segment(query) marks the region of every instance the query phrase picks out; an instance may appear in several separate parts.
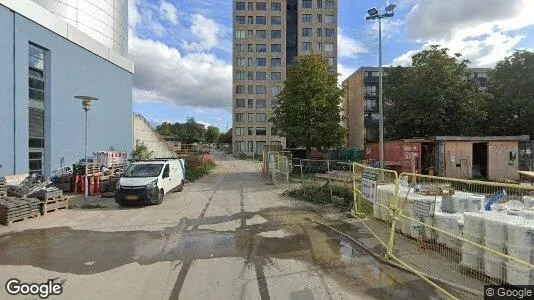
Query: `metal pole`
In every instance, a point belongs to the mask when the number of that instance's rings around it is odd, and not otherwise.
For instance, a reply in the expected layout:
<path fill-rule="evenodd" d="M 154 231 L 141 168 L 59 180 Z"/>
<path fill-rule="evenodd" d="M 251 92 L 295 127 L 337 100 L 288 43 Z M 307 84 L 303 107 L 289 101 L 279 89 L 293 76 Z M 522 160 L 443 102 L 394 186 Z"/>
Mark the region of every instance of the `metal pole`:
<path fill-rule="evenodd" d="M 383 103 L 383 78 L 382 55 L 382 47 L 381 24 L 381 19 L 379 16 L 378 20 L 379 24 L 379 113 L 380 117 L 379 122 L 379 132 L 380 154 L 380 167 L 384 169 L 384 139 L 383 135 L 384 131 L 384 126 Z"/>
<path fill-rule="evenodd" d="M 88 156 L 87 152 L 88 146 L 87 148 L 88 140 L 88 111 L 89 110 L 85 109 L 85 157 L 85 177 L 84 188 L 85 186 L 84 193 L 84 204 L 87 205 L 88 203 Z"/>

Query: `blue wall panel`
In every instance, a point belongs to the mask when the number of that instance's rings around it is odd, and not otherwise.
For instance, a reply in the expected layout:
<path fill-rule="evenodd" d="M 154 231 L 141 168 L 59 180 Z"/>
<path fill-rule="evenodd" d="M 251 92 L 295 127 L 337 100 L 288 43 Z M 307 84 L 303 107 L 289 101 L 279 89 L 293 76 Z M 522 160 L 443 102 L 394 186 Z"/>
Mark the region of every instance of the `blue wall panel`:
<path fill-rule="evenodd" d="M 0 174 L 9 174 L 14 172 L 14 147 L 13 143 L 14 133 L 14 89 L 13 54 L 13 14 L 8 10 L 0 5 L 0 166 Z"/>

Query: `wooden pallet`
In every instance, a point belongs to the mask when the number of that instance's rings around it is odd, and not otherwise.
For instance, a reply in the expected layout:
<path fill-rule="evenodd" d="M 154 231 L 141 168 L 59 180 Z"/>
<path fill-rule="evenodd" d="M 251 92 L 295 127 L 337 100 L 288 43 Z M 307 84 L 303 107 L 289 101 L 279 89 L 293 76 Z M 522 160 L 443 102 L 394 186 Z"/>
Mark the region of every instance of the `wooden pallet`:
<path fill-rule="evenodd" d="M 42 215 L 45 215 L 52 212 L 57 212 L 62 210 L 66 210 L 68 207 L 68 198 L 63 197 L 61 198 L 49 199 L 42 203 L 40 211 Z"/>
<path fill-rule="evenodd" d="M 61 198 L 63 196 L 63 192 L 62 191 L 58 189 L 59 190 L 48 191 L 50 190 L 42 190 L 38 191 L 32 195 L 31 196 L 35 198 L 39 199 L 43 201 L 51 199 Z"/>
<path fill-rule="evenodd" d="M 28 214 L 28 215 L 10 218 L 0 218 L 0 224 L 7 226 L 17 222 L 21 222 L 30 219 L 35 218 L 39 216 L 39 214 L 37 211 L 36 213 Z"/>

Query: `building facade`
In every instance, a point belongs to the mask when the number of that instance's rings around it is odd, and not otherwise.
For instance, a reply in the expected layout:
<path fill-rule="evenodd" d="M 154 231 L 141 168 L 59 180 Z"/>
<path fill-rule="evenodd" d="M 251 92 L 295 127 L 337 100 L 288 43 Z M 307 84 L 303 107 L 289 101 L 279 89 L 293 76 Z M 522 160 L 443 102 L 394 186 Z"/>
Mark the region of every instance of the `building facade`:
<path fill-rule="evenodd" d="M 268 0 L 254 2 L 234 1 L 233 6 L 233 90 L 232 101 L 233 113 L 233 153 L 262 154 L 266 145 L 286 147 L 286 139 L 277 135 L 278 131 L 268 122 L 278 104 L 276 97 L 282 91 L 287 69 L 297 56 L 313 52 L 324 54 L 333 71 L 337 71 L 337 0 Z"/>
<path fill-rule="evenodd" d="M 379 139 L 379 67 L 361 67 L 343 81 L 343 86 L 345 90 L 345 94 L 342 103 L 343 107 L 344 127 L 346 130 L 348 146 L 360 149 L 364 148 L 365 143 L 377 142 Z M 482 90 L 486 90 L 488 74 L 491 68 L 468 68 L 469 75 L 468 79 L 476 81 Z"/>
<path fill-rule="evenodd" d="M 88 152 L 111 150 L 130 152 L 132 148 L 132 93 L 133 63 L 127 59 L 31 0 L 0 0 L 0 86 L 0 155 L 0 176 L 16 174 L 35 173 L 50 175 L 52 171 L 77 161 L 84 156 L 85 117 L 81 101 L 73 98 L 78 95 L 96 96 L 100 99 L 94 102 L 88 115 L 89 132 Z"/>

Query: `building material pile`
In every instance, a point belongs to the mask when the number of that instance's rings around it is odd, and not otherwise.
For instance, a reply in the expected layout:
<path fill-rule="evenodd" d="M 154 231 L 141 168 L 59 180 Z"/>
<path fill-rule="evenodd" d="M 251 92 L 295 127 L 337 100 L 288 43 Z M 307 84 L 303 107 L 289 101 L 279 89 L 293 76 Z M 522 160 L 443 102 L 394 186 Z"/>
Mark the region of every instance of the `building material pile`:
<path fill-rule="evenodd" d="M 86 169 L 85 164 L 83 163 L 79 164 L 73 164 L 73 174 L 76 175 L 85 175 Z M 87 166 L 87 173 L 89 174 L 87 175 L 100 173 L 100 168 L 99 164 L 95 163 L 88 163 Z"/>
<path fill-rule="evenodd" d="M 66 209 L 68 208 L 68 198 L 62 195 L 62 191 L 58 189 L 53 187 L 48 187 L 50 188 L 43 189 L 39 191 L 32 196 L 40 200 L 40 211 L 41 215 L 45 215 L 45 214 Z"/>
<path fill-rule="evenodd" d="M 94 162 L 109 169 L 111 168 L 124 167 L 126 163 L 127 153 L 125 152 L 103 151 L 93 152 L 93 158 Z"/>
<path fill-rule="evenodd" d="M 7 190 L 8 197 L 9 196 L 22 198 L 26 198 L 42 189 L 44 189 L 52 184 L 51 180 L 46 178 L 41 175 L 37 174 L 31 174 L 22 181 L 19 185 L 15 186 L 9 186 Z"/>
<path fill-rule="evenodd" d="M 6 196 L 6 182 L 5 177 L 0 177 L 0 196 Z"/>
<path fill-rule="evenodd" d="M 21 221 L 39 216 L 40 212 L 40 201 L 37 199 L 29 198 L 21 199 L 23 198 L 7 197 L 0 197 L 0 224 L 7 226 L 15 222 Z"/>

